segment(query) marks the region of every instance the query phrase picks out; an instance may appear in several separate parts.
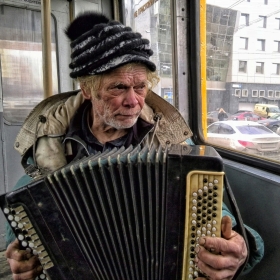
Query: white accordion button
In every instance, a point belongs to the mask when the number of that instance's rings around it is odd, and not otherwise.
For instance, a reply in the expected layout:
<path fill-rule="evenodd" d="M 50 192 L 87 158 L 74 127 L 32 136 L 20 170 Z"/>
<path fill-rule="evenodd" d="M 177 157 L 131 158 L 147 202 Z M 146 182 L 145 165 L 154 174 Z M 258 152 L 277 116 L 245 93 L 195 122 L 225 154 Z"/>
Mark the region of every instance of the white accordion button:
<path fill-rule="evenodd" d="M 9 221 L 10 221 L 14 220 L 14 216 L 12 215 L 8 215 L 8 217 L 7 217 Z"/>

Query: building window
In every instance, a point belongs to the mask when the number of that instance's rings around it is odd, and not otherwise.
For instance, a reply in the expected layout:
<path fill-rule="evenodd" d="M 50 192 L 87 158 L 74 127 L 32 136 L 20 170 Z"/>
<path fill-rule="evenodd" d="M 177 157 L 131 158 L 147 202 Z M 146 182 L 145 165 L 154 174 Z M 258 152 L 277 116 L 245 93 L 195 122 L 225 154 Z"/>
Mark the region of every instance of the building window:
<path fill-rule="evenodd" d="M 264 74 L 264 63 L 262 62 L 256 62 L 256 73 L 259 74 Z"/>
<path fill-rule="evenodd" d="M 258 90 L 252 90 L 252 97 L 258 97 Z"/>
<path fill-rule="evenodd" d="M 247 89 L 243 89 L 242 92 L 242 97 L 248 97 L 248 90 Z"/>
<path fill-rule="evenodd" d="M 241 95 L 241 90 L 239 89 L 235 89 L 235 95 L 236 97 L 240 97 Z"/>
<path fill-rule="evenodd" d="M 43 69 L 42 52 L 41 13 L 37 11 L 24 8 L 24 9 L 1 4 L 1 19 L 0 46 L 0 72 L 2 72 L 1 91 L 1 98 L 3 94 L 3 115 L 6 120 L 11 123 L 18 123 L 23 122 L 26 117 L 34 107 L 44 98 L 44 94 L 42 86 L 43 80 L 42 67 Z M 52 93 L 55 94 L 59 92 L 58 83 L 57 42 L 57 32 L 56 19 L 51 16 L 51 45 L 52 55 L 51 59 L 52 65 L 52 80 L 53 82 Z"/>
<path fill-rule="evenodd" d="M 244 37 L 240 37 L 240 49 L 243 49 L 248 50 L 248 38 Z"/>
<path fill-rule="evenodd" d="M 239 72 L 241 72 L 246 73 L 247 71 L 247 61 L 239 61 Z"/>
<path fill-rule="evenodd" d="M 260 90 L 259 93 L 259 97 L 265 97 L 265 90 Z"/>
<path fill-rule="evenodd" d="M 275 91 L 275 98 L 280 98 L 280 91 Z"/>
<path fill-rule="evenodd" d="M 261 51 L 265 51 L 265 40 L 263 39 L 257 39 L 257 50 Z"/>
<path fill-rule="evenodd" d="M 248 26 L 249 24 L 249 14 L 247 14 L 241 13 L 240 21 L 240 25 Z"/>
<path fill-rule="evenodd" d="M 273 50 L 275 52 L 280 52 L 280 41 L 275 41 L 277 40 L 274 41 Z"/>
<path fill-rule="evenodd" d="M 272 63 L 272 73 L 270 74 L 276 75 L 280 75 L 280 63 Z"/>
<path fill-rule="evenodd" d="M 274 91 L 272 90 L 268 90 L 268 96 L 269 98 L 273 98 L 274 96 Z"/>
<path fill-rule="evenodd" d="M 276 29 L 279 29 L 280 31 L 280 18 L 275 18 L 276 22 Z"/>
<path fill-rule="evenodd" d="M 266 28 L 267 22 L 267 17 L 265 16 L 259 16 L 259 27 L 264 28 Z"/>

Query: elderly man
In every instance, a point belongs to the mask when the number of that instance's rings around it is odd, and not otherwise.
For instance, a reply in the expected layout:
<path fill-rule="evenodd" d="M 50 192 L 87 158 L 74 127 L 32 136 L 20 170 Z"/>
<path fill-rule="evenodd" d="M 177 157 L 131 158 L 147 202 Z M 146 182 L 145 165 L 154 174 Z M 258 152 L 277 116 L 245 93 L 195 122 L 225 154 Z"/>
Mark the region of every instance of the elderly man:
<path fill-rule="evenodd" d="M 191 136 L 191 132 L 184 120 L 176 109 L 150 90 L 158 83 L 155 64 L 148 59 L 152 55 L 148 40 L 142 39 L 140 34 L 132 32 L 130 28 L 123 25 L 118 22 L 108 20 L 105 16 L 94 13 L 84 13 L 76 18 L 67 29 L 66 33 L 72 42 L 71 46 L 73 50 L 70 77 L 79 79 L 81 91 L 55 95 L 38 105 L 32 114 L 27 119 L 16 141 L 16 147 L 23 157 L 23 163 L 28 174 L 34 177 L 40 174 L 46 174 L 59 168 L 70 162 L 100 151 L 117 147 L 135 145 L 150 145 L 151 143 L 165 147 L 171 144 L 178 144 L 183 142 Z M 222 238 L 204 237 L 199 240 L 199 245 L 196 249 L 196 258 L 197 266 L 211 279 L 232 279 L 239 268 L 245 262 L 247 255 L 247 249 L 243 238 L 232 229 L 232 222 L 228 215 L 222 218 Z M 20 249 L 18 241 L 10 241 L 6 254 L 14 279 L 34 279 L 42 269 L 37 258 Z M 35 163 L 29 164 L 31 156 Z"/>

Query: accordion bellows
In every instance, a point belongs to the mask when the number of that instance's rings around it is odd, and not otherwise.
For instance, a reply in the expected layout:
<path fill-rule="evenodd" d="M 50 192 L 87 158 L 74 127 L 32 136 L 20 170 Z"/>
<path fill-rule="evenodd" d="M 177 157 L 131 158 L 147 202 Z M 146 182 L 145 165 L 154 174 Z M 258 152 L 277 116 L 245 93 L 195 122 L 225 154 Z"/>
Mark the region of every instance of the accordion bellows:
<path fill-rule="evenodd" d="M 195 279 L 199 273 L 193 261 L 195 247 L 200 236 L 219 236 L 222 202 L 223 176 L 223 163 L 219 155 L 213 148 L 205 146 L 187 146 L 175 145 L 168 150 L 133 147 L 116 149 L 88 157 L 69 165 L 18 190 L 1 196 L 0 201 L 1 207 L 23 247 L 38 255 L 45 272 L 39 277 L 51 279 L 97 279 L 110 280 L 119 279 L 124 280 L 145 279 Z"/>

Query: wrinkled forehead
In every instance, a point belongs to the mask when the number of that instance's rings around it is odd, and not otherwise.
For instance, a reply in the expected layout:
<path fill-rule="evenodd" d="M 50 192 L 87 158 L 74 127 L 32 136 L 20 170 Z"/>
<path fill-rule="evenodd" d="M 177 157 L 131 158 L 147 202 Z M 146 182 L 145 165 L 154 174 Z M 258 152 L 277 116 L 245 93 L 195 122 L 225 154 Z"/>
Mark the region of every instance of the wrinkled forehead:
<path fill-rule="evenodd" d="M 145 66 L 136 64 L 137 65 L 127 65 L 120 67 L 117 68 L 107 73 L 104 73 L 102 79 L 102 83 L 115 83 L 120 84 L 143 83 L 147 82 L 147 69 Z"/>

